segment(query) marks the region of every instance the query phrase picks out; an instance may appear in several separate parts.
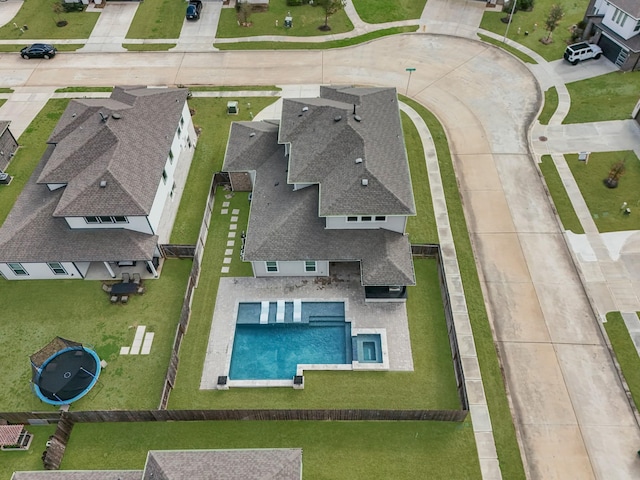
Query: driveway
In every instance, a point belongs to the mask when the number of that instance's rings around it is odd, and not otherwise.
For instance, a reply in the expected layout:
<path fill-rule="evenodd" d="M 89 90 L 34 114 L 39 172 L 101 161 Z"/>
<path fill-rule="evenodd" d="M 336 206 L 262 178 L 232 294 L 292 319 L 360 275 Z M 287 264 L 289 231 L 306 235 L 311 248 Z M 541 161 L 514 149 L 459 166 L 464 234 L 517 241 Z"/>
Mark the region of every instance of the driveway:
<path fill-rule="evenodd" d="M 213 43 L 214 43 L 222 6 L 222 0 L 204 0 L 200 20 L 194 21 L 184 19 L 179 39 L 174 51 L 214 51 Z"/>
<path fill-rule="evenodd" d="M 0 26 L 3 26 L 11 22 L 22 6 L 24 0 L 8 0 L 6 1 L 0 2 Z"/>
<path fill-rule="evenodd" d="M 285 51 L 190 53 L 147 53 L 103 55 L 61 54 L 49 62 L 19 62 L 15 56 L 0 54 L 0 85 L 50 86 L 53 81 L 61 85 L 150 84 L 213 84 L 220 85 L 299 84 L 374 84 L 392 86 L 411 95 L 434 112 L 446 128 L 485 298 L 507 384 L 529 478 L 541 479 L 640 478 L 640 464 L 636 457 L 640 433 L 598 323 L 571 258 L 528 146 L 528 126 L 540 107 L 541 93 L 531 72 L 517 60 L 489 45 L 456 37 L 410 34 L 390 37 L 350 48 L 322 51 Z M 407 66 L 416 68 L 408 87 Z"/>

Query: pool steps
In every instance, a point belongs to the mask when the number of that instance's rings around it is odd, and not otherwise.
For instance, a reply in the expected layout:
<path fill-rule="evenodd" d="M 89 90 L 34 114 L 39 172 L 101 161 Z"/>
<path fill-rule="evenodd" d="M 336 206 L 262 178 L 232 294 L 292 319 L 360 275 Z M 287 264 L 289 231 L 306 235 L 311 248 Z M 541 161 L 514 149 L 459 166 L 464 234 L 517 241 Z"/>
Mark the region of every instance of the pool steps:
<path fill-rule="evenodd" d="M 284 323 L 285 317 L 285 300 L 278 300 L 277 302 L 276 323 Z"/>
<path fill-rule="evenodd" d="M 302 301 L 299 299 L 294 299 L 293 302 L 293 323 L 297 323 L 302 321 Z"/>
<path fill-rule="evenodd" d="M 269 301 L 262 301 L 261 304 L 260 320 L 260 324 L 267 324 L 268 322 L 269 310 Z"/>

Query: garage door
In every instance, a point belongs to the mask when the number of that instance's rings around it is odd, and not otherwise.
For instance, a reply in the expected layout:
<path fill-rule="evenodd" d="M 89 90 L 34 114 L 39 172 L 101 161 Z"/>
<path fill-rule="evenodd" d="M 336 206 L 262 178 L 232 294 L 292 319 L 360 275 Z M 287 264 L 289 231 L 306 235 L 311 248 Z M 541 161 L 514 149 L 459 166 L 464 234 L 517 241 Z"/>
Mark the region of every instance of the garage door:
<path fill-rule="evenodd" d="M 604 56 L 611 61 L 617 65 L 621 66 L 626 58 L 626 51 L 618 44 L 605 35 L 603 34 L 598 41 L 598 45 L 602 48 Z"/>

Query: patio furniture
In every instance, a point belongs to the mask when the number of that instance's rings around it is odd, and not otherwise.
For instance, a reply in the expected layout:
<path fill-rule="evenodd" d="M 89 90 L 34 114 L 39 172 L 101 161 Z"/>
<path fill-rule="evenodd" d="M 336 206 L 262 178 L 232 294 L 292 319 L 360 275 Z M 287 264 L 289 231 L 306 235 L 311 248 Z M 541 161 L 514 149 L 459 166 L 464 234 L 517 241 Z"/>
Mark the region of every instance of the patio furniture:
<path fill-rule="evenodd" d="M 110 302 L 113 303 L 117 303 L 118 301 L 118 296 L 116 295 L 112 295 L 110 298 Z"/>
<path fill-rule="evenodd" d="M 143 287 L 138 287 L 137 292 L 137 294 L 141 294 L 140 295 L 144 294 L 145 290 L 145 288 Z"/>
<path fill-rule="evenodd" d="M 111 291 L 111 286 L 104 283 L 103 282 L 102 287 L 103 291 L 107 293 L 110 293 Z"/>
<path fill-rule="evenodd" d="M 123 304 L 127 304 L 129 299 L 128 295 L 123 295 L 121 298 L 121 303 Z"/>
<path fill-rule="evenodd" d="M 136 292 L 139 286 L 130 282 L 121 282 L 113 285 L 111 289 L 111 294 L 122 295 L 126 295 L 131 294 Z"/>
<path fill-rule="evenodd" d="M 136 272 L 137 273 L 133 273 L 133 283 L 137 285 L 140 285 L 141 281 L 140 274 Z"/>
<path fill-rule="evenodd" d="M 125 271 L 122 275 L 122 282 L 125 283 L 129 283 L 130 281 L 130 274 L 126 272 Z"/>

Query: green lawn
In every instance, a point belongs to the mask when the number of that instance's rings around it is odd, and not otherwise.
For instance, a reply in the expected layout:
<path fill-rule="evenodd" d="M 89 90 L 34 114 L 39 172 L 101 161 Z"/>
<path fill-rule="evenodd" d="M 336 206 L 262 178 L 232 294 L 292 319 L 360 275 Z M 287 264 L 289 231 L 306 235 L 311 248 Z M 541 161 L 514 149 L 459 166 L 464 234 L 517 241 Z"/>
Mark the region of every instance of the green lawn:
<path fill-rule="evenodd" d="M 57 410 L 54 406 L 44 405 L 30 390 L 31 371 L 28 357 L 44 346 L 57 335 L 94 346 L 98 355 L 108 363 L 96 386 L 88 395 L 73 404 L 73 409 L 81 410 L 104 409 L 134 409 L 157 408 L 167 367 L 176 326 L 180 316 L 183 295 L 191 265 L 191 260 L 167 260 L 160 279 L 145 282 L 146 291 L 144 295 L 133 297 L 127 305 L 112 305 L 98 281 L 64 280 L 0 281 L 0 287 L 3 309 L 0 335 L 5 345 L 12 345 L 0 353 L 3 364 L 13 366 L 3 370 L 3 388 L 0 392 L 0 411 L 28 411 Z M 144 325 L 155 333 L 151 355 L 119 356 L 120 347 L 132 345 L 136 325 Z"/>
<path fill-rule="evenodd" d="M 557 212 L 565 229 L 571 231 L 576 234 L 583 234 L 584 230 L 578 218 L 568 195 L 563 185 L 554 163 L 550 155 L 544 155 L 539 166 L 551 195 Z"/>
<path fill-rule="evenodd" d="M 640 358 L 627 329 L 620 312 L 609 312 L 606 316 L 607 321 L 604 326 L 625 379 L 628 385 L 637 409 L 640 409 Z"/>
<path fill-rule="evenodd" d="M 300 37 L 322 35 L 327 35 L 347 32 L 353 30 L 353 26 L 343 9 L 328 18 L 328 24 L 331 29 L 327 31 L 317 29 L 325 24 L 324 10 L 317 6 L 306 5 L 298 6 L 286 6 L 286 0 L 270 0 L 268 11 L 252 13 L 249 19 L 250 27 L 238 25 L 236 10 L 232 8 L 222 8 L 216 38 L 233 38 L 263 35 L 272 35 Z M 293 19 L 293 28 L 284 28 L 284 19 L 289 11 Z"/>
<path fill-rule="evenodd" d="M 640 230 L 640 162 L 633 151 L 620 151 L 618 152 L 597 152 L 591 154 L 587 163 L 577 161 L 577 154 L 569 154 L 565 155 L 568 164 L 598 228 L 601 233 L 626 230 Z M 625 160 L 626 171 L 620 179 L 618 188 L 611 189 L 604 186 L 603 181 L 607 177 L 612 166 L 616 163 Z M 622 202 L 627 202 L 631 211 L 630 215 L 624 215 L 621 209 Z"/>
<path fill-rule="evenodd" d="M 360 36 L 339 40 L 335 40 L 324 42 L 249 42 L 227 43 L 215 43 L 214 46 L 220 50 L 302 50 L 323 49 L 338 48 L 360 44 L 385 36 L 393 35 L 403 33 L 415 32 L 418 26 L 409 26 L 407 27 L 397 27 L 371 32 Z"/>
<path fill-rule="evenodd" d="M 154 43 L 134 44 L 130 44 L 126 43 L 121 46 L 129 51 L 167 51 L 170 49 L 175 47 L 177 45 L 174 43 Z"/>
<path fill-rule="evenodd" d="M 25 44 L 4 44 L 0 45 L 0 52 L 19 52 L 25 46 L 33 42 L 25 40 Z M 80 48 L 84 46 L 84 44 L 55 44 L 58 53 L 63 52 L 75 51 Z M 30 60 L 34 62 L 38 60 L 36 60 Z"/>
<path fill-rule="evenodd" d="M 56 89 L 55 93 L 74 93 L 95 92 L 112 92 L 114 88 L 109 86 L 101 87 L 95 86 L 97 87 L 67 87 Z"/>
<path fill-rule="evenodd" d="M 569 28 L 583 19 L 589 0 L 576 0 L 572 2 L 560 2 L 556 0 L 536 0 L 532 12 L 519 11 L 514 15 L 509 29 L 508 38 L 525 46 L 536 52 L 549 61 L 561 58 L 566 46 L 570 40 L 571 35 Z M 487 9 L 483 16 L 480 27 L 498 34 L 504 36 L 507 26 L 500 19 L 507 16 L 507 12 L 501 12 L 499 6 L 493 10 Z M 560 3 L 564 9 L 565 14 L 559 25 L 553 33 L 553 43 L 545 45 L 540 42 L 540 38 L 546 38 L 548 33 L 545 29 L 545 23 L 552 4 Z M 524 35 L 527 30 L 530 35 Z"/>
<path fill-rule="evenodd" d="M 13 91 L 13 89 L 12 88 L 4 87 L 0 87 L 0 93 L 12 93 Z"/>
<path fill-rule="evenodd" d="M 10 452 L 0 451 L 0 478 L 7 480 L 10 479 L 14 471 L 43 470 L 43 464 L 41 458 L 41 453 L 45 450 L 48 439 L 55 431 L 56 425 L 40 426 L 27 425 L 26 428 L 33 436 L 32 444 L 28 451 L 12 451 Z"/>
<path fill-rule="evenodd" d="M 62 469 L 143 469 L 148 450 L 187 449 L 274 448 L 303 448 L 303 478 L 317 480 L 366 479 L 422 480 L 427 479 L 476 479 L 481 478 L 471 423 L 423 422 L 325 422 L 229 421 L 225 422 L 197 422 L 76 424 L 62 463 Z"/>
<path fill-rule="evenodd" d="M 426 0 L 394 0 L 391 7 L 389 0 L 353 0 L 353 4 L 359 16 L 364 22 L 373 24 L 405 20 L 419 19 L 426 4 Z"/>
<path fill-rule="evenodd" d="M 461 201 L 457 187 L 457 182 L 445 132 L 436 117 L 424 107 L 403 95 L 401 100 L 416 109 L 425 120 L 428 126 L 436 147 L 451 226 L 464 287 L 468 309 L 490 414 L 502 476 L 506 479 L 524 479 L 525 476 L 505 389 L 502 373 L 497 357 L 491 329 L 485 308 L 484 299 L 477 272 Z"/>
<path fill-rule="evenodd" d="M 478 34 L 481 40 L 496 46 L 510 53 L 526 63 L 537 64 L 535 60 L 528 55 L 513 47 L 505 43 L 501 40 L 497 40 L 491 37 L 482 34 Z"/>
<path fill-rule="evenodd" d="M 8 23 L 0 28 L 0 39 L 25 39 L 25 45 L 31 43 L 33 39 L 83 39 L 88 38 L 97 21 L 99 13 L 89 12 L 74 12 L 64 13 L 57 16 L 52 9 L 57 0 L 44 0 L 38 1 L 26 0 L 17 15 Z M 57 27 L 56 22 L 59 20 L 65 20 L 69 23 L 63 27 Z M 12 24 L 20 26 L 28 25 L 28 29 L 23 33 Z"/>
<path fill-rule="evenodd" d="M 207 92 L 212 91 L 216 92 L 227 91 L 261 91 L 268 92 L 272 91 L 275 92 L 283 90 L 275 85 L 267 85 L 239 86 L 214 86 L 192 85 L 185 85 L 191 92 Z"/>
<path fill-rule="evenodd" d="M 250 112 L 257 113 L 278 99 L 275 97 L 252 97 L 244 99 L 238 98 L 240 110 L 239 115 L 226 115 L 226 105 L 230 98 L 201 98 L 192 98 L 188 101 L 190 108 L 195 110 L 193 121 L 196 127 L 202 129 L 197 145 L 176 221 L 171 236 L 171 243 L 188 244 L 195 244 L 199 231 L 213 173 L 220 171 L 223 162 L 231 121 L 245 121 L 250 120 Z M 251 102 L 251 108 L 247 107 L 247 102 Z"/>
<path fill-rule="evenodd" d="M 633 72 L 614 72 L 589 79 L 566 84 L 571 98 L 571 108 L 563 122 L 564 124 L 630 119 L 632 111 L 638 99 L 638 91 L 640 91 L 640 71 Z M 593 98 L 598 98 L 598 104 L 607 108 L 594 108 Z M 598 61 L 608 61 L 603 59 Z"/>
<path fill-rule="evenodd" d="M 558 95 L 556 87 L 552 86 L 544 92 L 545 99 L 543 108 L 538 118 L 540 124 L 544 125 L 548 125 L 550 119 L 557 109 L 559 101 L 558 100 Z"/>
<path fill-rule="evenodd" d="M 165 0 L 144 0 L 146 1 L 140 2 L 132 23 L 127 34 L 126 38 L 141 39 L 169 39 L 178 38 L 182 27 L 187 4 L 185 1 Z"/>

